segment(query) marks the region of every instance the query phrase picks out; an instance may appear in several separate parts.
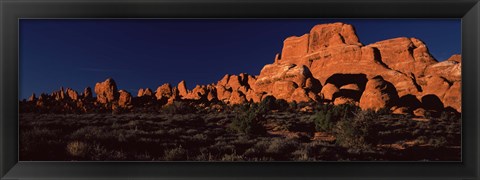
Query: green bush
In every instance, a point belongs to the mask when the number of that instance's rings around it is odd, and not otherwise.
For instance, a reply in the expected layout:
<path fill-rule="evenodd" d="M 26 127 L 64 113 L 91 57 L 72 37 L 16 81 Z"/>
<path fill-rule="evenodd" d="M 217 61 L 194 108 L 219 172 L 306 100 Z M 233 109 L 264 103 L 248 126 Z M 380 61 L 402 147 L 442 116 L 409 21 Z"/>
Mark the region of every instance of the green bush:
<path fill-rule="evenodd" d="M 233 130 L 240 133 L 244 133 L 248 135 L 259 134 L 264 134 L 266 131 L 262 123 L 265 119 L 266 114 L 264 108 L 260 108 L 254 105 L 249 107 L 244 107 L 244 110 L 241 110 L 236 112 L 233 120 L 229 127 Z"/>
<path fill-rule="evenodd" d="M 332 111 L 326 111 L 328 112 L 320 111 L 318 112 L 316 112 L 313 116 L 313 120 L 315 124 L 315 128 L 317 131 L 321 131 L 330 132 L 335 123 L 332 119 Z"/>
<path fill-rule="evenodd" d="M 355 112 L 359 111 L 359 108 L 355 106 L 351 105 L 341 105 L 337 106 L 329 105 L 322 105 L 317 108 L 318 109 L 316 113 L 312 116 L 313 121 L 315 125 L 316 130 L 319 131 L 331 132 L 335 124 L 342 119 L 347 119 L 353 117 Z"/>
<path fill-rule="evenodd" d="M 338 122 L 334 128 L 334 132 L 336 136 L 336 143 L 341 146 L 349 148 L 360 149 L 368 148 L 372 145 L 377 144 L 378 138 L 378 130 L 375 128 L 374 123 L 378 116 L 375 112 L 371 111 L 357 111 L 353 118 L 349 119 L 343 119 Z"/>

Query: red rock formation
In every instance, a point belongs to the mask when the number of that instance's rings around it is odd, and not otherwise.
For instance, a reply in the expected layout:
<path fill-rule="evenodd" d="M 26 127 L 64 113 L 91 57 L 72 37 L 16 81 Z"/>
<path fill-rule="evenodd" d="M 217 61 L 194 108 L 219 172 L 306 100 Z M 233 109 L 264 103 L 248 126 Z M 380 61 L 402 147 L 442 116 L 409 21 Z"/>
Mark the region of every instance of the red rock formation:
<path fill-rule="evenodd" d="M 78 100 L 78 94 L 75 90 L 68 88 L 66 89 L 66 93 L 71 100 L 76 100 L 74 101 Z"/>
<path fill-rule="evenodd" d="M 171 97 L 172 95 L 172 88 L 170 84 L 168 83 L 166 83 L 158 87 L 156 91 L 155 96 L 157 99 L 158 100 L 163 99 L 167 99 Z"/>
<path fill-rule="evenodd" d="M 83 95 L 82 95 L 84 99 L 89 100 L 93 98 L 92 91 L 90 87 L 86 87 L 84 90 Z"/>
<path fill-rule="evenodd" d="M 189 89 L 187 89 L 185 81 L 182 80 L 177 86 L 179 93 L 179 95 L 183 97 L 186 96 L 187 96 L 188 91 L 187 90 Z"/>
<path fill-rule="evenodd" d="M 32 93 L 32 94 L 28 99 L 29 102 L 37 101 L 35 100 L 37 99 L 35 93 Z"/>
<path fill-rule="evenodd" d="M 241 104 L 247 102 L 245 95 L 241 92 L 237 90 L 233 90 L 235 91 L 232 91 L 231 95 L 228 101 L 230 105 L 231 104 Z"/>
<path fill-rule="evenodd" d="M 132 97 L 130 93 L 124 90 L 120 90 L 119 92 L 118 90 L 119 95 L 118 104 L 120 107 L 125 108 L 129 106 L 130 104 L 131 106 L 132 101 Z"/>
<path fill-rule="evenodd" d="M 144 89 L 142 88 L 141 88 L 138 90 L 137 97 L 142 97 L 144 93 Z"/>
<path fill-rule="evenodd" d="M 111 78 L 109 78 L 104 81 L 105 82 L 96 83 L 94 90 L 97 95 L 97 101 L 104 104 L 110 102 L 115 101 L 118 96 L 118 92 L 117 87 L 115 81 Z"/>

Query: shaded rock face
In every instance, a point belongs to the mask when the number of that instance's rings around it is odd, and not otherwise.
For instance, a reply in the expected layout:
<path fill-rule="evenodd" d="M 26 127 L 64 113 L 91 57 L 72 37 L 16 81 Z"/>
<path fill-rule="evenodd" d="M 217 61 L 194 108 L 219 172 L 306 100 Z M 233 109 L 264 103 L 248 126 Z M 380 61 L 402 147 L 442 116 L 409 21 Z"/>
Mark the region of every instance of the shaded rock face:
<path fill-rule="evenodd" d="M 361 96 L 359 106 L 364 110 L 368 110 L 368 109 L 372 110 L 377 111 L 384 108 L 389 108 L 395 104 L 398 100 L 398 96 L 395 87 L 390 83 L 384 80 L 382 77 L 379 76 L 369 80 L 366 85 L 365 90 Z"/>
<path fill-rule="evenodd" d="M 112 78 L 109 78 L 104 81 L 105 82 L 96 83 L 94 90 L 97 95 L 97 101 L 104 104 L 110 102 L 114 101 L 118 96 L 118 92 L 116 83 L 115 82 Z"/>
<path fill-rule="evenodd" d="M 86 99 L 92 99 L 93 97 L 92 91 L 90 87 L 86 87 L 84 90 L 83 94 L 83 98 Z"/>

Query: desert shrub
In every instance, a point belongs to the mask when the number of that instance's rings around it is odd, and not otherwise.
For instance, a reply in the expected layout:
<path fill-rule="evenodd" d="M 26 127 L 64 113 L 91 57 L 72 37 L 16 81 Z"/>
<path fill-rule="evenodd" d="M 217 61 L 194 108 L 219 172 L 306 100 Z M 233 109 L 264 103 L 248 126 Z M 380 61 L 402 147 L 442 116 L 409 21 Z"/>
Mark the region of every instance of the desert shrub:
<path fill-rule="evenodd" d="M 110 154 L 107 149 L 103 146 L 99 144 L 94 144 L 90 150 L 89 156 L 91 160 L 110 160 L 107 158 L 111 155 Z"/>
<path fill-rule="evenodd" d="M 235 153 L 231 154 L 224 154 L 222 158 L 221 157 L 221 161 L 240 161 L 244 160 L 242 156 L 243 155 L 239 155 Z"/>
<path fill-rule="evenodd" d="M 341 146 L 349 148 L 359 149 L 363 149 L 368 148 L 372 145 L 376 144 L 378 139 L 378 131 L 376 127 L 375 129 L 374 122 L 378 116 L 375 112 L 371 111 L 358 111 L 353 118 L 349 119 L 343 119 L 338 122 L 335 127 L 334 132 L 336 136 L 336 143 Z"/>
<path fill-rule="evenodd" d="M 188 103 L 186 102 L 180 101 L 176 101 L 171 104 L 167 105 L 164 108 L 163 106 L 163 111 L 169 114 L 185 114 L 192 113 L 196 112 L 196 108 Z"/>
<path fill-rule="evenodd" d="M 425 136 L 420 136 L 416 138 L 417 143 L 422 144 L 426 144 L 428 142 L 428 138 Z"/>
<path fill-rule="evenodd" d="M 241 110 L 237 112 L 236 112 L 231 124 L 230 124 L 229 128 L 235 131 L 240 133 L 244 133 L 248 135 L 260 134 L 264 134 L 266 130 L 262 124 L 262 122 L 266 120 L 265 119 L 266 114 L 264 109 L 255 107 L 257 106 L 252 106 L 250 107 L 245 107 L 245 110 Z"/>
<path fill-rule="evenodd" d="M 297 105 L 296 101 L 293 101 L 289 103 L 289 109 L 292 110 L 296 110 L 297 109 Z"/>
<path fill-rule="evenodd" d="M 266 97 L 262 99 L 262 100 L 258 105 L 259 111 L 267 112 L 271 110 L 275 109 L 276 103 L 276 98 L 272 96 L 266 96 Z"/>
<path fill-rule="evenodd" d="M 172 161 L 185 160 L 187 159 L 187 152 L 184 148 L 180 147 L 175 148 L 171 149 L 165 151 L 164 154 L 164 159 L 168 161 Z"/>
<path fill-rule="evenodd" d="M 448 122 L 455 122 L 459 120 L 461 118 L 459 114 L 454 112 L 446 111 L 442 111 L 444 112 L 441 112 L 439 119 L 439 121 Z"/>
<path fill-rule="evenodd" d="M 446 138 L 444 137 L 434 137 L 436 138 L 431 138 L 428 142 L 428 144 L 432 145 L 433 147 L 438 148 L 446 146 L 447 144 L 448 143 Z"/>
<path fill-rule="evenodd" d="M 275 102 L 275 106 L 274 108 L 275 110 L 284 111 L 288 109 L 289 108 L 289 104 L 286 100 L 282 99 L 277 99 Z"/>
<path fill-rule="evenodd" d="M 318 111 L 320 112 L 316 112 L 313 116 L 313 120 L 315 124 L 315 129 L 318 131 L 323 131 L 330 132 L 335 122 L 333 122 L 332 117 L 332 111 L 322 112 L 324 111 Z"/>
<path fill-rule="evenodd" d="M 266 152 L 276 156 L 280 156 L 284 157 L 289 155 L 289 153 L 290 153 L 296 150 L 296 149 L 299 145 L 297 141 L 290 139 L 276 138 L 272 140 L 269 146 L 266 150 Z"/>
<path fill-rule="evenodd" d="M 72 156 L 77 157 L 83 157 L 86 153 L 88 149 L 87 143 L 86 145 L 85 143 L 78 141 L 74 141 L 69 143 L 68 143 L 66 148 L 68 153 Z"/>
<path fill-rule="evenodd" d="M 322 105 L 317 108 L 318 109 L 316 113 L 310 118 L 312 118 L 315 125 L 315 130 L 320 131 L 331 132 L 335 124 L 342 119 L 347 119 L 353 117 L 355 112 L 359 111 L 358 107 L 352 105 L 348 105 L 343 105 L 336 106 L 328 105 Z"/>

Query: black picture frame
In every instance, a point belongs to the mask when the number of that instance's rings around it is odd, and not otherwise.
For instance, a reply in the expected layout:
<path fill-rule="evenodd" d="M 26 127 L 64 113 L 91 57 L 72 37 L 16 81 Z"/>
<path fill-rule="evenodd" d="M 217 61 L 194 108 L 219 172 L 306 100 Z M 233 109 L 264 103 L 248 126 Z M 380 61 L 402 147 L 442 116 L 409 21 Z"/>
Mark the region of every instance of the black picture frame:
<path fill-rule="evenodd" d="M 1 70 L 0 81 L 0 179 L 170 179 L 345 179 L 480 179 L 479 109 L 480 98 L 479 94 L 480 26 L 480 4 L 478 0 L 328 0 L 321 1 L 307 0 L 298 1 L 262 0 L 257 1 L 249 0 L 158 0 L 124 1 L 86 0 L 82 1 L 74 0 L 0 0 L 0 23 L 1 31 L 0 66 Z M 18 162 L 18 38 L 18 18 L 462 18 L 462 82 L 462 112 L 462 162 L 287 162 L 130 162 Z"/>

